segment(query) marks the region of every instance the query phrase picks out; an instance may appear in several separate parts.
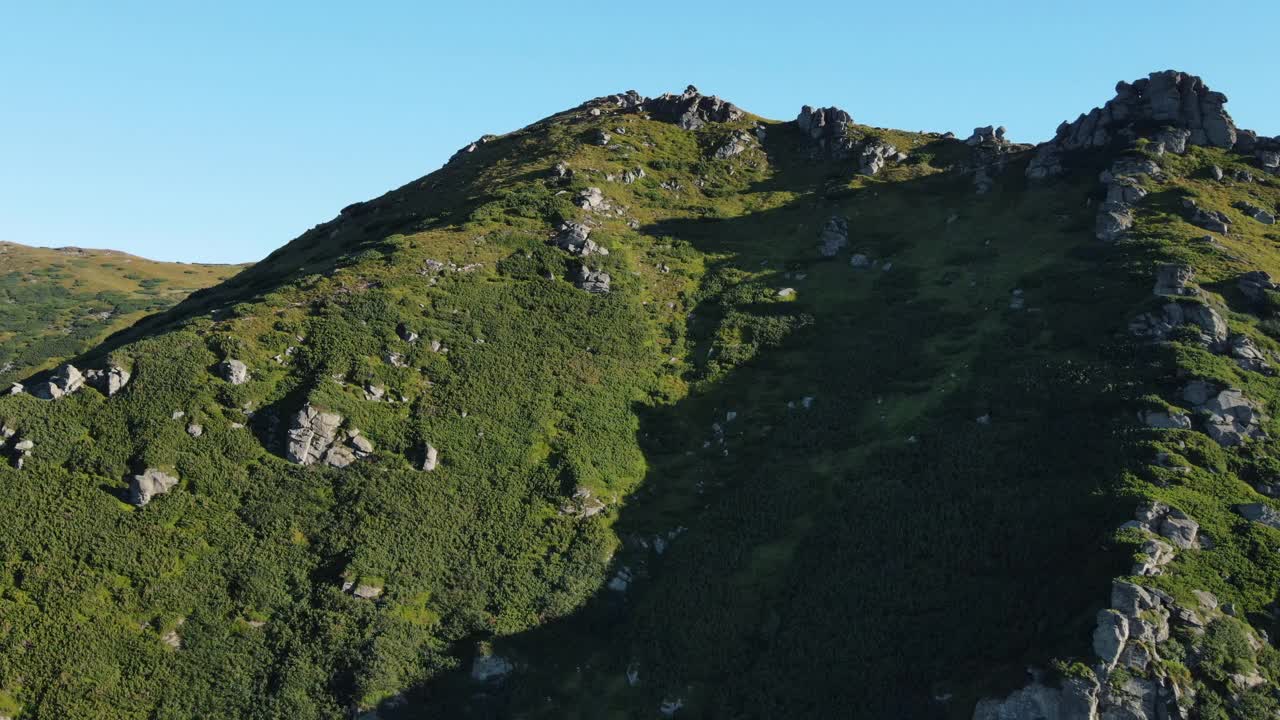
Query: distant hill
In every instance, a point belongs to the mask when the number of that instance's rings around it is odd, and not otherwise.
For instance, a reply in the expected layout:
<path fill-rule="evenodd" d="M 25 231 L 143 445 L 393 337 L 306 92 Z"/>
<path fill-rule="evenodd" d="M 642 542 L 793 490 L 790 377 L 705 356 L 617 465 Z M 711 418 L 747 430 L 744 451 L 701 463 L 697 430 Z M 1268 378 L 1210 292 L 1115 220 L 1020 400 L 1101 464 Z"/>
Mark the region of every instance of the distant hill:
<path fill-rule="evenodd" d="M 405 719 L 900 718 L 1090 720 L 1277 718 L 1280 707 L 1280 339 L 1280 142 L 1235 126 L 1222 95 L 1191 74 L 1168 71 L 1116 86 L 1113 96 L 1036 146 L 1010 143 L 998 126 L 959 136 L 868 127 L 840 108 L 804 106 L 794 120 L 768 120 L 694 88 L 652 99 L 629 92 L 594 99 L 507 135 L 480 137 L 438 170 L 375 199 L 350 205 L 251 267 L 109 337 L 56 368 L 22 373 L 23 391 L 0 400 L 0 714 L 27 719 Z M 71 323 L 106 307 L 64 298 L 77 257 L 58 255 L 9 286 L 48 289 L 7 307 L 61 305 L 48 322 Z M 92 276 L 121 258 L 85 259 Z"/>
<path fill-rule="evenodd" d="M 0 383 L 7 383 L 35 370 L 50 366 L 81 353 L 112 332 L 128 326 L 146 314 L 167 309 L 194 291 L 218 283 L 241 271 L 246 266 L 157 262 L 114 251 L 68 247 L 55 249 L 31 247 L 0 241 Z"/>

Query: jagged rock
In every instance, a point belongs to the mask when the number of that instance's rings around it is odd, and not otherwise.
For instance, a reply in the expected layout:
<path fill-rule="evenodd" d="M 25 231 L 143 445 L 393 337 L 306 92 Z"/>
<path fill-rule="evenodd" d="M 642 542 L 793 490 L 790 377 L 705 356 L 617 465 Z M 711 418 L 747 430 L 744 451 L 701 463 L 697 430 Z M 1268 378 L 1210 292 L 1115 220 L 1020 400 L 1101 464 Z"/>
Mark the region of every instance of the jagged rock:
<path fill-rule="evenodd" d="M 473 661 L 470 676 L 473 681 L 479 683 L 500 682 L 514 670 L 514 665 L 507 659 L 495 654 L 477 655 Z"/>
<path fill-rule="evenodd" d="M 859 174 L 873 176 L 880 171 L 889 158 L 896 156 L 898 152 L 897 148 L 882 140 L 874 139 L 865 144 L 859 154 Z"/>
<path fill-rule="evenodd" d="M 129 495 L 129 502 L 139 507 L 145 506 L 157 495 L 167 493 L 179 483 L 179 479 L 154 468 L 148 468 L 143 473 L 132 476 L 130 480 Z"/>
<path fill-rule="evenodd" d="M 1280 512 L 1265 503 L 1249 503 L 1234 506 L 1234 510 L 1246 520 L 1259 523 L 1280 530 Z"/>
<path fill-rule="evenodd" d="M 1149 539 L 1141 546 L 1140 550 L 1142 557 L 1135 564 L 1131 574 L 1143 576 L 1152 576 L 1161 574 L 1163 566 L 1174 560 L 1175 552 L 1171 545 L 1156 539 Z"/>
<path fill-rule="evenodd" d="M 1093 649 L 1096 655 L 1101 659 L 1108 669 L 1113 668 L 1118 661 L 1129 635 L 1129 623 L 1127 617 L 1119 611 L 1112 609 L 1103 609 L 1098 612 L 1096 627 L 1093 636 Z"/>
<path fill-rule="evenodd" d="M 1192 283 L 1195 275 L 1193 269 L 1189 266 L 1181 264 L 1162 264 L 1157 270 L 1155 286 L 1152 292 L 1156 295 L 1173 295 L 1177 296 L 1198 294 L 1199 290 Z"/>
<path fill-rule="evenodd" d="M 646 174 L 644 169 L 641 167 L 637 167 L 637 168 L 625 170 L 621 176 L 622 182 L 629 185 L 634 183 L 640 179 L 644 178 Z"/>
<path fill-rule="evenodd" d="M 1258 348 L 1248 336 L 1241 334 L 1232 334 L 1227 340 L 1227 352 L 1236 362 L 1238 366 L 1247 371 L 1270 375 L 1274 374 L 1274 370 L 1266 360 L 1264 353 Z"/>
<path fill-rule="evenodd" d="M 1205 421 L 1206 433 L 1219 444 L 1228 447 L 1244 444 L 1246 438 L 1264 438 L 1265 434 L 1260 426 L 1262 418 L 1254 403 L 1246 398 L 1238 389 L 1225 389 L 1210 398 L 1203 404 L 1196 407 L 1196 410 L 1209 414 Z"/>
<path fill-rule="evenodd" d="M 56 369 L 47 382 L 37 384 L 31 392 L 36 397 L 48 400 L 56 400 L 76 392 L 84 386 L 85 379 L 82 373 L 75 367 L 69 364 L 64 364 Z"/>
<path fill-rule="evenodd" d="M 592 137 L 592 144 L 599 146 L 607 146 L 610 142 L 612 138 L 611 134 L 603 130 L 597 130 Z"/>
<path fill-rule="evenodd" d="M 1188 131 L 1184 143 L 1230 148 L 1236 143 L 1237 133 L 1233 122 L 1225 110 L 1226 96 L 1211 90 L 1196 76 L 1170 70 L 1153 73 L 1132 83 L 1122 82 L 1116 85 L 1116 96 L 1102 107 L 1083 114 L 1074 122 L 1061 124 L 1052 143 L 1061 149 L 1072 150 L 1105 146 L 1117 141 L 1128 141 L 1147 128 L 1164 127 L 1156 139 L 1167 151 L 1166 140 L 1177 142 L 1182 133 L 1166 135 L 1172 131 Z"/>
<path fill-rule="evenodd" d="M 575 199 L 575 204 L 580 208 L 591 211 L 608 209 L 609 205 L 600 188 L 596 187 L 588 187 L 579 193 Z"/>
<path fill-rule="evenodd" d="M 200 438 L 203 434 L 203 428 L 200 424 L 192 423 L 188 425 L 186 430 L 189 436 L 193 438 Z"/>
<path fill-rule="evenodd" d="M 819 238 L 820 243 L 819 250 L 823 257 L 833 257 L 848 244 L 848 220 L 839 216 L 832 216 L 827 222 Z"/>
<path fill-rule="evenodd" d="M 126 386 L 131 376 L 129 372 L 116 365 L 111 365 L 102 370 L 90 369 L 83 374 L 88 384 L 109 397 L 115 395 Z"/>
<path fill-rule="evenodd" d="M 342 416 L 335 413 L 322 411 L 308 403 L 293 417 L 291 428 L 288 433 L 287 459 L 292 462 L 304 465 L 311 465 L 325 457 L 327 451 L 334 445 L 339 427 L 343 421 Z"/>
<path fill-rule="evenodd" d="M 1120 687 L 1110 684 L 1104 685 L 1100 707 L 1099 720 L 1164 720 L 1166 714 L 1157 707 L 1160 697 L 1159 689 L 1155 681 L 1139 678 L 1131 677 Z"/>
<path fill-rule="evenodd" d="M 1270 225 L 1275 224 L 1276 220 L 1275 216 L 1271 213 L 1262 208 L 1243 201 L 1234 204 L 1233 206 L 1247 216 L 1263 224 Z"/>
<path fill-rule="evenodd" d="M 864 254 L 859 253 L 852 256 L 850 262 L 851 267 L 858 269 L 865 269 L 871 267 L 871 262 L 868 256 Z"/>
<path fill-rule="evenodd" d="M 673 123 L 686 130 L 697 129 L 710 122 L 729 122 L 738 120 L 744 116 L 744 112 L 736 106 L 715 96 L 705 96 L 700 94 L 695 86 L 689 85 L 681 95 L 667 94 L 646 101 L 643 105 L 653 118 Z"/>
<path fill-rule="evenodd" d="M 219 374 L 222 379 L 234 385 L 238 385 L 246 383 L 250 377 L 249 369 L 244 362 L 234 359 L 228 359 L 219 364 L 218 369 Z"/>
<path fill-rule="evenodd" d="M 423 453 L 423 461 L 421 465 L 421 470 L 428 472 L 435 470 L 438 466 L 438 462 L 439 456 L 438 449 L 428 442 L 424 444 Z"/>
<path fill-rule="evenodd" d="M 569 501 L 561 507 L 560 513 L 564 515 L 570 515 L 581 518 L 588 518 L 603 512 L 607 506 L 603 501 L 593 496 L 592 492 L 587 487 L 578 487 Z"/>
<path fill-rule="evenodd" d="M 1113 176 L 1106 187 L 1107 193 L 1105 203 L 1123 206 L 1130 206 L 1138 202 L 1148 194 L 1137 179 L 1131 176 Z"/>
<path fill-rule="evenodd" d="M 338 445 L 333 445 L 325 453 L 323 457 L 324 464 L 330 467 L 339 468 L 343 468 L 348 466 L 355 462 L 357 458 L 351 449 Z"/>
<path fill-rule="evenodd" d="M 350 444 L 358 454 L 368 455 L 373 453 L 375 449 L 374 443 L 365 436 L 353 430 L 350 434 Z"/>
<path fill-rule="evenodd" d="M 1036 148 L 1036 152 L 1031 159 L 1025 172 L 1027 178 L 1033 180 L 1041 180 L 1062 175 L 1065 171 L 1062 160 L 1062 154 L 1059 148 L 1051 143 L 1043 143 Z"/>
<path fill-rule="evenodd" d="M 1280 152 L 1276 151 L 1258 151 L 1257 156 L 1259 166 L 1265 171 L 1274 175 L 1280 175 Z"/>
<path fill-rule="evenodd" d="M 1194 198 L 1183 198 L 1183 207 L 1193 211 L 1189 218 L 1189 222 L 1203 229 L 1222 234 L 1228 233 L 1231 222 L 1226 215 L 1218 211 L 1206 210 L 1199 207 Z"/>
<path fill-rule="evenodd" d="M 833 107 L 816 109 L 806 105 L 801 110 L 795 121 L 801 132 L 807 136 L 813 143 L 817 153 L 837 160 L 849 158 L 856 146 L 855 142 L 847 136 L 848 129 L 853 123 L 852 117 L 846 111 Z"/>
<path fill-rule="evenodd" d="M 1209 169 L 1210 177 L 1216 181 L 1221 181 L 1224 177 L 1224 172 L 1220 166 L 1216 165 L 1211 165 Z"/>
<path fill-rule="evenodd" d="M 22 394 L 25 390 L 25 386 L 17 382 L 12 382 L 7 392 L 8 395 L 15 395 Z"/>
<path fill-rule="evenodd" d="M 1280 286 L 1273 282 L 1268 273 L 1259 270 L 1243 273 L 1237 280 L 1237 287 L 1244 296 L 1256 303 L 1265 303 L 1267 299 L 1266 292 L 1280 290 Z"/>
<path fill-rule="evenodd" d="M 397 325 L 397 335 L 404 341 L 410 343 L 416 342 L 419 338 L 419 334 L 409 329 L 403 322 Z"/>
<path fill-rule="evenodd" d="M 965 140 L 965 143 L 971 146 L 986 144 L 1004 143 L 1006 130 L 1003 126 L 996 127 L 990 126 L 976 127 L 970 137 Z"/>
<path fill-rule="evenodd" d="M 718 159 L 727 159 L 735 157 L 753 146 L 755 139 L 753 135 L 745 131 L 737 131 L 721 146 L 714 152 L 714 157 Z"/>
<path fill-rule="evenodd" d="M 1150 339 L 1154 341 L 1161 341 L 1175 328 L 1182 325 L 1192 325 L 1200 329 L 1202 343 L 1208 346 L 1215 346 L 1226 341 L 1228 334 L 1228 325 L 1214 309 L 1204 303 L 1182 302 L 1164 304 L 1159 314 L 1146 313 L 1135 318 L 1129 325 L 1129 330 L 1133 335 Z"/>
<path fill-rule="evenodd" d="M 1192 133 L 1188 129 L 1178 128 L 1166 128 L 1155 135 L 1154 142 L 1155 153 L 1160 154 L 1171 152 L 1177 154 L 1185 154 L 1187 145 Z"/>
<path fill-rule="evenodd" d="M 600 246 L 589 238 L 591 231 L 589 227 L 581 223 L 570 221 L 561 224 L 556 235 L 552 240 L 556 246 L 573 254 L 582 257 L 598 254 L 607 256 L 608 250 Z"/>
<path fill-rule="evenodd" d="M 595 98 L 585 103 L 583 107 L 593 109 L 632 111 L 641 108 L 647 99 L 634 90 L 629 90 L 624 92 Z"/>
<path fill-rule="evenodd" d="M 497 136 L 486 134 L 475 141 L 468 144 L 453 154 L 445 165 L 452 165 L 479 149 L 483 145 L 497 139 Z M 368 208 L 368 203 L 358 203 L 343 209 L 342 215 L 355 215 Z"/>
<path fill-rule="evenodd" d="M 1154 175 L 1159 174 L 1159 168 L 1153 162 L 1124 158 L 1115 162 L 1109 170 L 1102 173 L 1099 178 L 1106 188 L 1106 198 L 1100 206 L 1095 221 L 1095 237 L 1105 242 L 1113 242 L 1122 238 L 1131 227 L 1134 221 L 1132 205 L 1146 196 L 1147 192 L 1136 178 L 1139 174 Z"/>
<path fill-rule="evenodd" d="M 588 292 L 596 294 L 602 294 L 609 293 L 611 280 L 609 274 L 599 270 L 592 270 L 584 265 L 579 268 L 575 281 L 576 286 Z"/>

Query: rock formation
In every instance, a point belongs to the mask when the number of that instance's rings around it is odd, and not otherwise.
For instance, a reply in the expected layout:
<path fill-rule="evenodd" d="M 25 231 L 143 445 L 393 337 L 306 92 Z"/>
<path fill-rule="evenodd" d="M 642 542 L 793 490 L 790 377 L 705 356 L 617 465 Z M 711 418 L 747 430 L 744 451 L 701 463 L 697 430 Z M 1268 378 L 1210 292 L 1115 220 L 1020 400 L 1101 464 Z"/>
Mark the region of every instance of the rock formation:
<path fill-rule="evenodd" d="M 139 507 L 145 506 L 157 495 L 167 493 L 179 483 L 179 479 L 157 469 L 149 468 L 143 472 L 132 476 L 130 480 L 129 493 L 129 502 Z"/>
<path fill-rule="evenodd" d="M 654 119 L 671 122 L 684 129 L 693 130 L 713 122 L 731 122 L 742 118 L 745 114 L 740 108 L 715 96 L 704 96 L 691 84 L 680 95 L 666 94 L 646 101 L 642 104 Z"/>

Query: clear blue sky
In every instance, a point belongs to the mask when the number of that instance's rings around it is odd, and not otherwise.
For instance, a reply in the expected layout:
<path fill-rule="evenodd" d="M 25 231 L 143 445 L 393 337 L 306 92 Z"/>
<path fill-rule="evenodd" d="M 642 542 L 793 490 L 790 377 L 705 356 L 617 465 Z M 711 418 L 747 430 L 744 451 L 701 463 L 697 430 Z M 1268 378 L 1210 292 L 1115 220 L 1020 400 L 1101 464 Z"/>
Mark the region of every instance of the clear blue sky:
<path fill-rule="evenodd" d="M 1239 124 L 1269 135 L 1280 133 L 1279 1 L 1245 0 L 1230 3 L 1069 0 L 1062 2 L 709 2 L 705 0 L 626 2 L 495 1 L 445 2 L 94 2 L 0 0 L 0 239 L 29 244 L 109 247 L 169 261 L 253 261 L 354 201 L 367 199 L 436 169 L 459 147 L 482 134 L 507 132 L 591 97 L 633 88 L 648 96 L 694 84 L 768 118 L 791 119 L 802 104 L 838 105 L 869 125 L 966 132 L 976 125 L 1004 124 L 1017 141 L 1046 140 L 1060 122 L 1111 98 L 1115 82 L 1172 67 L 1197 73 L 1231 98 L 1229 109 Z"/>

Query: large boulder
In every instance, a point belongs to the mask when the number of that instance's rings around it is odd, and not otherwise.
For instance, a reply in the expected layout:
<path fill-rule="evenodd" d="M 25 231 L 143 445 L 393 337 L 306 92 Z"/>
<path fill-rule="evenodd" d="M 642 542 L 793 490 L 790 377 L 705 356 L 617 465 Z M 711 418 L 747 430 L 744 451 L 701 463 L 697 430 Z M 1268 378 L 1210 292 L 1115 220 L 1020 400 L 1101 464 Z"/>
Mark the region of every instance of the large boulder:
<path fill-rule="evenodd" d="M 873 176 L 877 174 L 889 160 L 899 156 L 897 148 L 891 144 L 879 139 L 873 139 L 864 144 L 859 154 L 859 175 Z"/>
<path fill-rule="evenodd" d="M 573 221 L 569 221 L 561 224 L 552 240 L 556 246 L 572 254 L 582 257 L 598 254 L 607 255 L 608 251 L 590 239 L 591 228 L 584 224 Z"/>
<path fill-rule="evenodd" d="M 144 472 L 132 476 L 130 480 L 129 493 L 129 502 L 139 507 L 147 505 L 155 496 L 167 493 L 178 484 L 179 479 L 154 468 L 148 468 Z"/>
<path fill-rule="evenodd" d="M 1154 295 L 1172 295 L 1177 296 L 1198 294 L 1198 290 L 1192 282 L 1195 276 L 1194 271 L 1190 266 L 1174 263 L 1168 263 L 1157 267 L 1156 280 L 1153 290 Z"/>
<path fill-rule="evenodd" d="M 590 293 L 597 294 L 606 294 L 610 292 L 611 284 L 611 278 L 609 274 L 599 270 L 593 270 L 584 265 L 579 268 L 574 281 L 577 287 Z"/>
<path fill-rule="evenodd" d="M 848 245 L 848 221 L 844 217 L 832 216 L 827 222 L 819 238 L 819 251 L 823 257 L 833 257 L 842 249 Z"/>
<path fill-rule="evenodd" d="M 325 459 L 327 453 L 337 440 L 339 428 L 343 421 L 342 416 L 336 413 L 324 411 L 308 403 L 293 417 L 291 427 L 288 433 L 286 456 L 289 461 L 303 465 L 310 465 Z"/>
<path fill-rule="evenodd" d="M 239 360 L 235 359 L 228 359 L 218 364 L 217 368 L 219 376 L 224 380 L 234 385 L 238 385 L 246 383 L 250 378 L 250 373 L 246 364 Z"/>
<path fill-rule="evenodd" d="M 103 370 L 91 369 L 84 373 L 85 380 L 88 384 L 109 397 L 113 396 L 122 390 L 131 378 L 131 373 L 116 365 L 110 365 Z"/>
<path fill-rule="evenodd" d="M 76 367 L 70 364 L 64 364 L 56 369 L 46 382 L 36 384 L 31 391 L 35 397 L 48 400 L 55 400 L 77 392 L 85 385 L 85 377 Z"/>
<path fill-rule="evenodd" d="M 1249 521 L 1258 523 L 1276 529 L 1280 529 L 1280 511 L 1265 503 L 1249 503 L 1237 505 L 1233 508 L 1240 516 Z"/>

